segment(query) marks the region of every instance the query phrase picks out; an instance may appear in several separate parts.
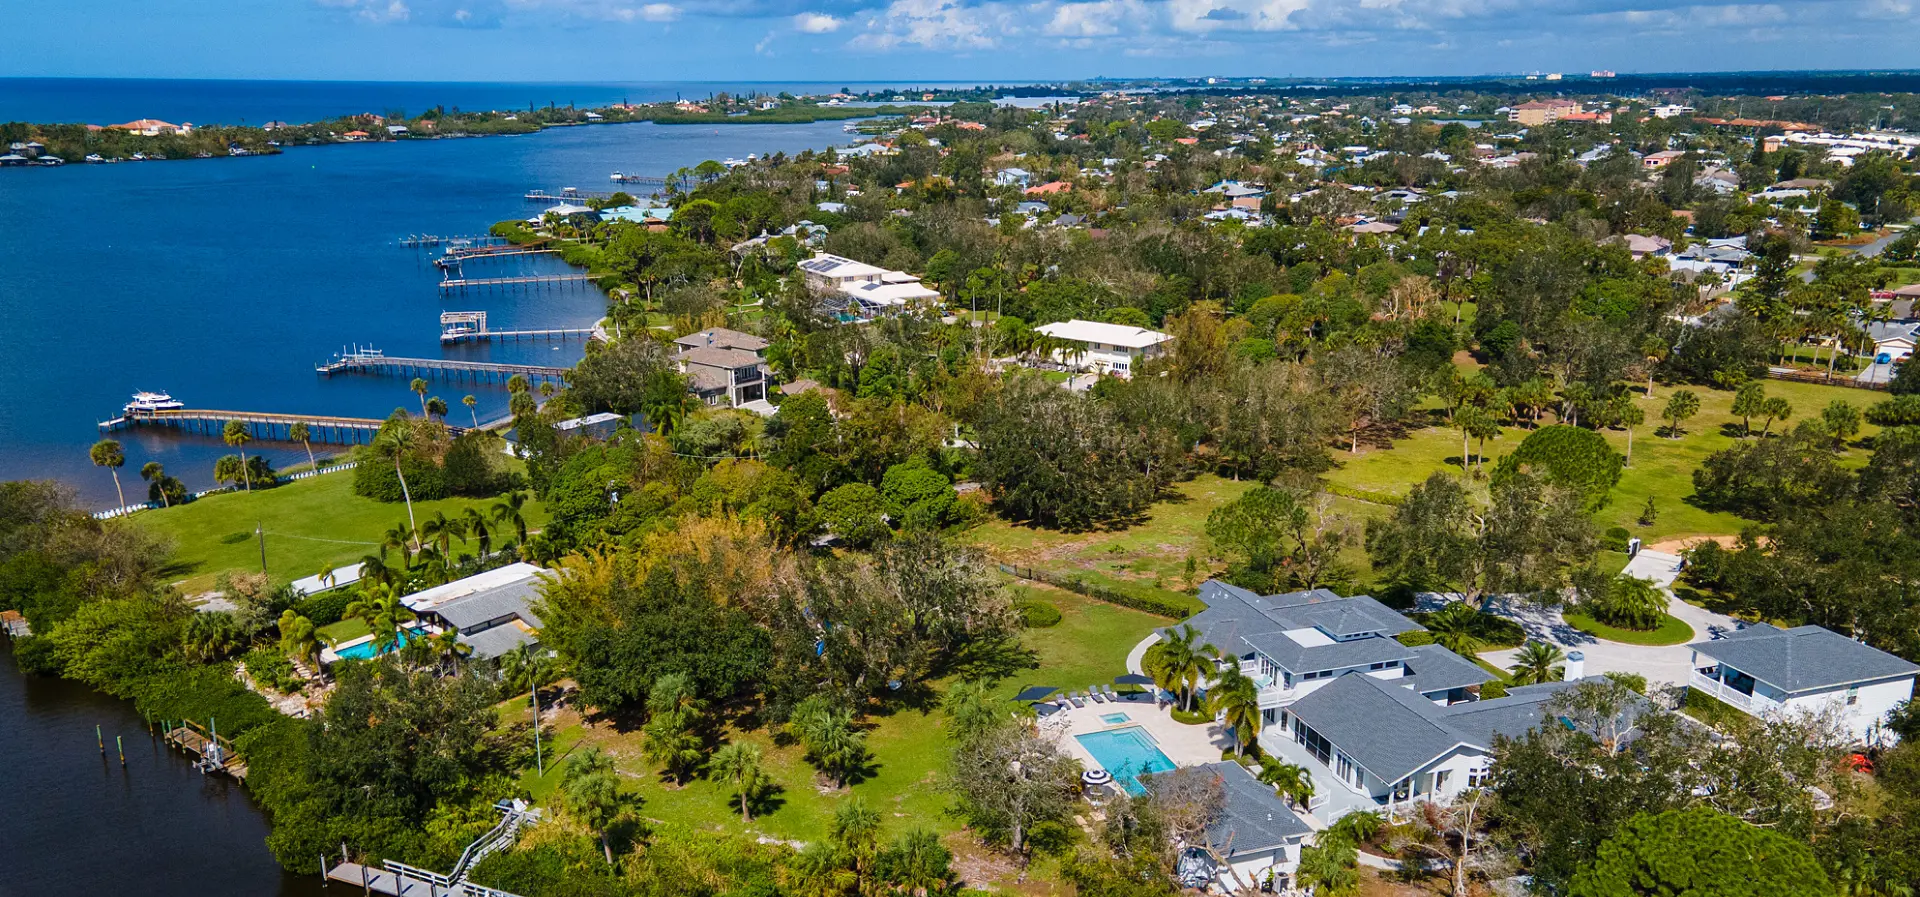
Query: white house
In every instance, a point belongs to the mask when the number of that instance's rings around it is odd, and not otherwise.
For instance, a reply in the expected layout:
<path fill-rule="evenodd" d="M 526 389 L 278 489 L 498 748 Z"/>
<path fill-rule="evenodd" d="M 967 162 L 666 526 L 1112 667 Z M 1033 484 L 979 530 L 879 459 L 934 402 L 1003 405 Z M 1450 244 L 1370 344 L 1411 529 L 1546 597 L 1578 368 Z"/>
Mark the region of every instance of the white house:
<path fill-rule="evenodd" d="M 1172 336 L 1143 328 L 1074 319 L 1040 326 L 1034 329 L 1040 334 L 1078 345 L 1056 351 L 1055 359 L 1069 366 L 1128 379 L 1140 364 L 1164 355 Z"/>
<path fill-rule="evenodd" d="M 939 302 L 940 293 L 923 285 L 919 277 L 821 252 L 799 265 L 808 287 L 823 297 L 824 305 L 844 323 L 863 322 L 882 315 L 898 313 L 915 304 L 930 304 Z"/>
<path fill-rule="evenodd" d="M 1897 705 L 1911 698 L 1920 666 L 1812 624 L 1782 630 L 1767 624 L 1756 624 L 1717 639 L 1689 645 L 1694 661 L 1688 685 L 1757 718 L 1773 713 L 1837 713 L 1847 733 L 1864 744 L 1889 744 L 1898 739 L 1883 727 L 1886 716 Z"/>

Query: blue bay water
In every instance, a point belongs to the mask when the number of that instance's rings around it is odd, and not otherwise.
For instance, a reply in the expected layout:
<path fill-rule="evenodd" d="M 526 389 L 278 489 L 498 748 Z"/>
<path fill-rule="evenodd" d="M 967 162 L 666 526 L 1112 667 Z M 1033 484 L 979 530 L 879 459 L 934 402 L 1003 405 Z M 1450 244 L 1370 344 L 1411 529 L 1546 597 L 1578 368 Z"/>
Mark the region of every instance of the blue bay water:
<path fill-rule="evenodd" d="M 0 478 L 53 477 L 72 484 L 96 507 L 116 504 L 111 477 L 90 464 L 86 450 L 135 389 L 165 390 L 194 408 L 378 417 L 419 402 L 404 379 L 353 375 L 322 378 L 313 367 L 349 343 L 371 344 L 390 355 L 573 364 L 583 351 L 580 342 L 440 347 L 438 317 L 442 310 L 486 310 L 492 329 L 588 327 L 604 313 L 604 298 L 591 287 L 473 294 L 441 300 L 431 253 L 398 247 L 404 234 L 479 234 L 495 221 L 537 213 L 521 196 L 530 188 L 606 190 L 613 170 L 660 175 L 701 161 L 848 144 L 841 122 L 807 125 L 669 126 L 630 124 L 562 128 L 525 136 L 288 148 L 281 156 L 0 170 Z M 194 489 L 210 486 L 213 461 L 230 451 L 216 439 L 156 428 L 119 431 L 128 458 L 120 476 L 132 501 L 145 495 L 136 471 L 156 460 Z M 432 392 L 448 401 L 454 422 L 469 417 L 460 397 L 475 394 L 481 421 L 505 411 L 504 388 L 436 380 Z M 470 277 L 562 269 L 558 261 L 513 262 L 468 263 Z M 277 466 L 306 460 L 299 445 L 259 445 Z"/>

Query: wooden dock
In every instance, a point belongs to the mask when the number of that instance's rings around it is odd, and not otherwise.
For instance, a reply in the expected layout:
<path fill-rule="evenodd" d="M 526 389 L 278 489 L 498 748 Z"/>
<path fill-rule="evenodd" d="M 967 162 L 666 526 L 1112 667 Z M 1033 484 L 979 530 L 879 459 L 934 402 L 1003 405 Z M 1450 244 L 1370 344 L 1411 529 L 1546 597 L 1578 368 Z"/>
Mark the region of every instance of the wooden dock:
<path fill-rule="evenodd" d="M 32 635 L 30 624 L 22 614 L 16 610 L 0 611 L 0 631 L 10 638 L 19 637 L 26 637 Z"/>
<path fill-rule="evenodd" d="M 371 442 L 385 422 L 381 419 L 223 410 L 170 409 L 132 413 L 99 423 L 101 429 L 111 431 L 138 426 L 169 426 L 189 432 L 213 436 L 220 436 L 228 422 L 239 421 L 246 425 L 250 434 L 258 441 L 292 441 L 290 431 L 293 424 L 304 423 L 309 428 L 309 441 L 327 444 L 357 445 Z"/>
<path fill-rule="evenodd" d="M 550 192 L 543 189 L 535 189 L 527 192 L 524 196 L 525 201 L 554 203 L 571 202 L 583 202 L 589 199 L 610 199 L 614 194 L 608 191 L 586 191 L 571 189 L 564 189 L 558 192 Z"/>
<path fill-rule="evenodd" d="M 532 380 L 561 382 L 569 372 L 569 368 L 552 366 L 395 357 L 369 353 L 341 355 L 331 362 L 316 366 L 316 372 L 328 376 L 345 373 L 361 373 L 396 376 L 409 378 L 431 376 L 480 382 L 502 382 L 517 374 Z"/>
<path fill-rule="evenodd" d="M 503 238 L 487 235 L 445 236 L 433 235 L 409 235 L 399 239 L 399 245 L 404 248 L 430 248 L 448 245 L 490 244 L 502 241 Z"/>
<path fill-rule="evenodd" d="M 221 771 L 243 781 L 247 775 L 247 766 L 228 739 L 192 720 L 182 720 L 174 724 L 164 732 L 162 737 L 168 744 L 194 756 L 197 766 L 204 772 Z"/>
<path fill-rule="evenodd" d="M 576 274 L 534 275 L 511 277 L 481 278 L 447 277 L 438 284 L 443 293 L 460 292 L 475 289 L 502 289 L 556 287 L 587 283 L 595 279 L 591 274 Z"/>
<path fill-rule="evenodd" d="M 450 248 L 443 255 L 443 261 L 456 262 L 485 258 L 504 258 L 548 254 L 558 254 L 560 250 L 551 248 L 533 248 L 511 245 Z"/>
<path fill-rule="evenodd" d="M 595 332 L 591 327 L 570 329 L 515 330 L 487 330 L 456 332 L 442 332 L 441 343 L 448 345 L 472 342 L 501 341 L 559 341 L 591 338 Z"/>

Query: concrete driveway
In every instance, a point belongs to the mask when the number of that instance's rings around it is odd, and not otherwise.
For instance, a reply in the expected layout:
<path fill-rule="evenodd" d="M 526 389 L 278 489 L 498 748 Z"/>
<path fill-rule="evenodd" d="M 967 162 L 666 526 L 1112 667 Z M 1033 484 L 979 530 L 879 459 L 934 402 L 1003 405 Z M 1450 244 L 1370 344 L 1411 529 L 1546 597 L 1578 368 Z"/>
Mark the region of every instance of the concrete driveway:
<path fill-rule="evenodd" d="M 1561 646 L 1563 651 L 1582 651 L 1587 676 L 1608 672 L 1636 673 L 1645 676 L 1650 683 L 1686 684 L 1691 666 L 1691 653 L 1684 644 L 1668 646 L 1640 646 L 1602 640 L 1567 625 L 1558 607 L 1546 608 L 1501 599 L 1494 601 L 1493 612 L 1519 622 L 1531 639 Z M 1709 626 L 1733 627 L 1732 619 L 1686 603 L 1674 597 L 1671 587 L 1679 572 L 1680 559 L 1677 555 L 1642 549 L 1622 572 L 1652 582 L 1668 595 L 1668 613 L 1694 628 L 1694 642 L 1709 639 Z M 1483 652 L 1481 657 L 1504 668 L 1510 668 L 1518 649 Z"/>

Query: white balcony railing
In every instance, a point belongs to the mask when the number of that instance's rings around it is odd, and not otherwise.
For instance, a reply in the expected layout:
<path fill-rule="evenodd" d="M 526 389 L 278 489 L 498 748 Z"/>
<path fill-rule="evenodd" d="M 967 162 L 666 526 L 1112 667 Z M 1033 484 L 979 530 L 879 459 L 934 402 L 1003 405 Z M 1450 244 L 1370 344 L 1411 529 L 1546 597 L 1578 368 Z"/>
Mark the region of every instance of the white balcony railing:
<path fill-rule="evenodd" d="M 1750 713 L 1755 713 L 1771 704 L 1767 700 L 1740 691 L 1719 680 L 1707 676 L 1694 669 L 1689 676 L 1689 686 L 1699 690 L 1738 709 Z"/>

